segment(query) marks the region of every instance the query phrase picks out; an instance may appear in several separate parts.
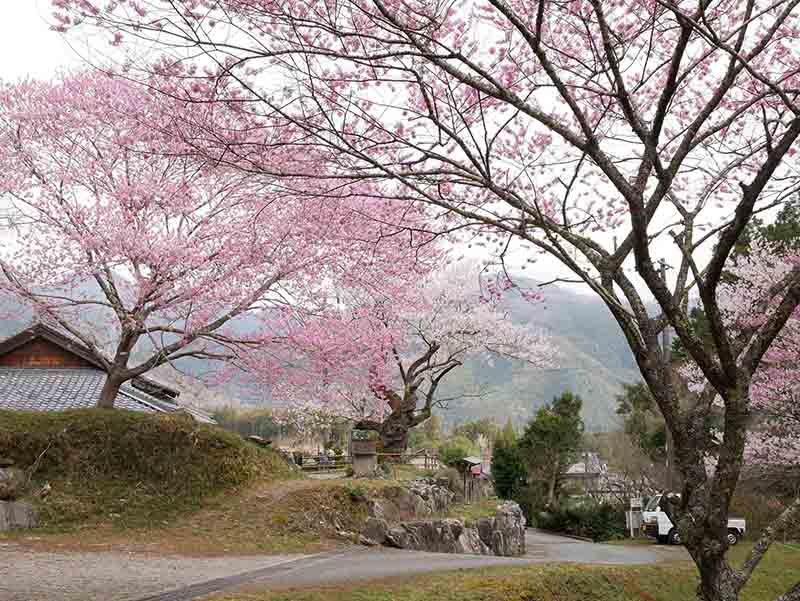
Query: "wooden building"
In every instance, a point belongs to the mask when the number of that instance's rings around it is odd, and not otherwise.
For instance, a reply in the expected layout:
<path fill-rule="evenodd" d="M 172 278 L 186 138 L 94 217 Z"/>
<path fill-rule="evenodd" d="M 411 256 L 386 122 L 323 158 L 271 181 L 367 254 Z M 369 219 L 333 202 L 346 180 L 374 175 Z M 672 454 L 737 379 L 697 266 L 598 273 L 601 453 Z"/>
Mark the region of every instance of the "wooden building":
<path fill-rule="evenodd" d="M 106 374 L 101 363 L 88 347 L 48 326 L 37 324 L 7 339 L 0 342 L 0 410 L 39 411 L 57 411 L 95 407 L 106 379 Z M 177 404 L 179 392 L 169 387 L 139 376 L 122 386 L 115 401 L 115 408 L 151 413 L 169 413 L 177 411 L 188 411 L 199 421 L 213 423 L 213 419 L 203 411 Z"/>

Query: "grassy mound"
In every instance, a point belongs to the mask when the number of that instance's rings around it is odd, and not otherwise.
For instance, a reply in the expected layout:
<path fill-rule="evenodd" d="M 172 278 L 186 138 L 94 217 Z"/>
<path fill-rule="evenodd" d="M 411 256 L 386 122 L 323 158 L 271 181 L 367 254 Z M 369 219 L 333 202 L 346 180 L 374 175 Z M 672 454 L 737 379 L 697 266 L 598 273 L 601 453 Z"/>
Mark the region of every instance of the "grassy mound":
<path fill-rule="evenodd" d="M 237 435 L 212 426 L 197 424 L 187 415 L 151 415 L 125 411 L 92 409 L 57 413 L 29 413 L 0 411 L 0 456 L 13 459 L 17 467 L 29 470 L 31 481 L 27 495 L 38 506 L 44 527 L 58 528 L 80 524 L 107 524 L 124 527 L 163 524 L 178 515 L 199 508 L 203 499 L 257 480 L 275 479 L 289 475 L 288 467 L 276 453 L 250 444 Z M 49 482 L 50 494 L 41 498 L 40 491 Z"/>

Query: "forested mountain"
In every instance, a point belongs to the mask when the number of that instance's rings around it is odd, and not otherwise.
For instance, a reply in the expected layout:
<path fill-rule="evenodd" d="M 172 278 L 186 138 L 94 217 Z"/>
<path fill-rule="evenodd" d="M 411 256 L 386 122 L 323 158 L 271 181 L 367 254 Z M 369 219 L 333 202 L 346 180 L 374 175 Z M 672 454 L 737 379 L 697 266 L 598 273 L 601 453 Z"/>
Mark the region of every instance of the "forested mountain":
<path fill-rule="evenodd" d="M 461 389 L 476 394 L 448 403 L 448 409 L 441 413 L 444 423 L 454 423 L 480 417 L 493 417 L 502 424 L 509 416 L 518 423 L 526 421 L 540 406 L 565 390 L 570 390 L 584 398 L 584 419 L 589 430 L 603 430 L 615 424 L 615 397 L 623 383 L 638 379 L 638 372 L 632 355 L 618 326 L 605 306 L 595 297 L 580 294 L 563 287 L 549 286 L 544 289 L 544 302 L 532 304 L 513 295 L 506 301 L 512 320 L 546 330 L 551 337 L 558 355 L 549 369 L 536 369 L 523 363 L 505 360 L 488 361 L 484 358 L 472 359 L 459 374 L 454 374 L 444 394 L 455 397 Z M 522 285 L 533 286 L 533 281 L 517 280 Z"/>

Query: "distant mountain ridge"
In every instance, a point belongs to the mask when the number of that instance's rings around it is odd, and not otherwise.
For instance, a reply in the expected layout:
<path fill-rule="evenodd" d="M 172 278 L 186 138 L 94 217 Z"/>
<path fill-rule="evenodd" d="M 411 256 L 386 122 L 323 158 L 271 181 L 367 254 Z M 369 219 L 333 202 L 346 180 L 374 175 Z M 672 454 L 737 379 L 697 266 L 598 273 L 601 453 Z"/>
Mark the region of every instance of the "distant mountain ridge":
<path fill-rule="evenodd" d="M 584 399 L 584 419 L 588 430 L 605 430 L 615 425 L 615 395 L 620 392 L 623 383 L 639 380 L 639 375 L 632 354 L 621 331 L 608 310 L 599 299 L 556 285 L 544 287 L 544 302 L 531 303 L 511 294 L 504 302 L 511 319 L 516 323 L 529 324 L 548 333 L 559 353 L 559 360 L 549 369 L 537 369 L 524 363 L 497 358 L 491 360 L 481 357 L 469 359 L 463 368 L 452 373 L 442 390 L 442 397 L 463 397 L 448 403 L 448 408 L 438 411 L 444 423 L 451 425 L 471 419 L 491 417 L 501 424 L 510 416 L 519 426 L 529 419 L 538 408 L 566 389 L 578 394 Z M 269 392 L 241 377 L 210 388 L 199 381 L 181 375 L 168 366 L 163 366 L 153 376 L 182 390 L 185 398 L 190 397 L 207 406 L 227 404 L 249 406 L 272 406 Z M 218 367 L 211 362 L 192 360 L 177 362 L 181 371 L 196 376 L 214 371 Z M 0 320 L 0 339 L 12 335 L 26 326 L 26 318 Z M 517 279 L 520 285 L 533 288 L 537 282 L 527 279 Z M 10 306 L 0 307 L 8 315 Z"/>
<path fill-rule="evenodd" d="M 458 389 L 485 390 L 485 394 L 452 402 L 441 414 L 445 424 L 483 417 L 490 417 L 502 424 L 508 417 L 521 426 L 537 409 L 565 390 L 579 394 L 584 400 L 583 416 L 588 431 L 606 430 L 615 426 L 616 397 L 624 383 L 639 380 L 639 374 L 634 358 L 618 325 L 605 305 L 595 297 L 581 294 L 564 287 L 553 285 L 544 288 L 544 302 L 531 303 L 514 294 L 504 301 L 513 322 L 540 328 L 549 334 L 559 352 L 559 358 L 551 368 L 539 370 L 516 361 L 475 359 L 468 361 L 463 370 L 451 378 L 443 394 L 448 396 L 457 394 Z M 536 288 L 537 284 L 533 279 L 515 278 L 522 287 Z"/>

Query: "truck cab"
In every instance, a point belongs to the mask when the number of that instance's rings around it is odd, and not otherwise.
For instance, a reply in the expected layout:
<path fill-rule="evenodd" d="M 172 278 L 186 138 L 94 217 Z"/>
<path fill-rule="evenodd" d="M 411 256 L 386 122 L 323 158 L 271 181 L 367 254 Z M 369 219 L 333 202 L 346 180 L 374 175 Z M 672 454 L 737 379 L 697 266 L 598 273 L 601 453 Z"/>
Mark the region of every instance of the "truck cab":
<path fill-rule="evenodd" d="M 680 534 L 664 511 L 659 507 L 663 494 L 658 494 L 651 498 L 642 512 L 643 526 L 645 534 L 654 538 L 660 543 L 677 545 L 681 544 Z M 730 518 L 728 522 L 727 543 L 733 547 L 746 532 L 746 523 L 744 519 Z"/>

